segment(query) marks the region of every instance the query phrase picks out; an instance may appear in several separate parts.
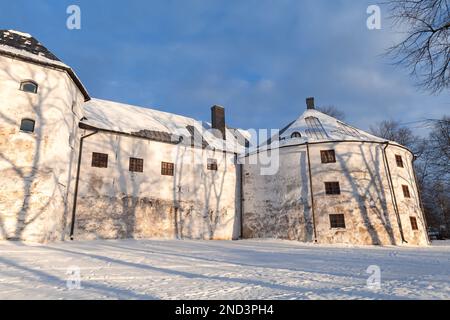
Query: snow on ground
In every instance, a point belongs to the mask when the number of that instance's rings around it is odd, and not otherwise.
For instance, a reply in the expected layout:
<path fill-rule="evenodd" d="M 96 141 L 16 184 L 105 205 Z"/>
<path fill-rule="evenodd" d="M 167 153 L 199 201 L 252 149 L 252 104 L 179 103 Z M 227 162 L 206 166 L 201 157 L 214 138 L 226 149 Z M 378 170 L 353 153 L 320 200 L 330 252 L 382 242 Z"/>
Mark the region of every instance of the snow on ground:
<path fill-rule="evenodd" d="M 450 242 L 441 242 L 436 246 L 425 248 L 399 247 L 360 247 L 326 246 L 274 240 L 254 240 L 233 242 L 134 240 L 65 242 L 46 245 L 33 245 L 16 242 L 0 242 L 0 299 L 421 299 L 450 299 Z M 367 287 L 367 268 L 371 265 L 378 265 L 381 269 L 381 290 L 373 290 Z M 68 267 L 80 267 L 81 289 L 67 289 Z"/>

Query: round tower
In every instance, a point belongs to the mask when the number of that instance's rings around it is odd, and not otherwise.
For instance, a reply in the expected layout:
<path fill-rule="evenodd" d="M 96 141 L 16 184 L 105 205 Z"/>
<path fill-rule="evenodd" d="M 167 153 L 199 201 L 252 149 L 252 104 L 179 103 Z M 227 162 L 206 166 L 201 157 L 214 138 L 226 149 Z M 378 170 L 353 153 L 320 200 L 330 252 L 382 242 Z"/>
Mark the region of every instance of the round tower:
<path fill-rule="evenodd" d="M 308 98 L 306 111 L 295 121 L 281 131 L 278 137 L 273 138 L 268 144 L 246 155 L 244 170 L 243 234 L 245 238 L 277 238 L 322 243 L 339 243 L 369 245 L 398 245 L 402 244 L 427 245 L 428 241 L 425 221 L 422 210 L 413 167 L 414 155 L 405 147 L 395 142 L 385 140 L 358 129 L 316 110 L 313 98 Z M 277 162 L 278 170 L 273 174 L 262 174 L 260 157 L 269 158 Z"/>

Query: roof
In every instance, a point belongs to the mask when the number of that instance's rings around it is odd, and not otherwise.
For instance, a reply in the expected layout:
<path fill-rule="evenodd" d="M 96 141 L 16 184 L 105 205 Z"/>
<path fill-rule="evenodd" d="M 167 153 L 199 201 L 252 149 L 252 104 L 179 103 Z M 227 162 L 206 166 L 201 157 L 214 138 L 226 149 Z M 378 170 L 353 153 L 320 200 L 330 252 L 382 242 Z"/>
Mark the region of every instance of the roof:
<path fill-rule="evenodd" d="M 384 143 L 389 142 L 398 145 L 397 143 L 373 135 L 360 129 L 354 127 L 335 118 L 321 112 L 315 109 L 308 109 L 297 119 L 281 130 L 278 135 L 271 137 L 268 141 L 249 151 L 249 154 L 256 152 L 261 148 L 268 149 L 273 149 L 286 146 L 313 143 L 340 141 L 350 141 L 373 142 Z"/>
<path fill-rule="evenodd" d="M 281 141 L 294 140 L 300 140 L 305 142 L 330 141 L 354 140 L 369 141 L 386 142 L 386 140 L 375 136 L 345 123 L 335 118 L 321 112 L 315 109 L 307 109 L 302 115 L 280 134 Z M 299 133 L 302 137 L 291 137 L 295 133 Z"/>
<path fill-rule="evenodd" d="M 0 54 L 9 56 L 30 62 L 46 66 L 57 68 L 67 72 L 84 96 L 86 101 L 90 99 L 89 94 L 71 67 L 65 64 L 57 57 L 37 40 L 29 34 L 13 30 L 0 30 Z"/>
<path fill-rule="evenodd" d="M 153 109 L 141 107 L 104 100 L 97 99 L 93 99 L 84 104 L 84 116 L 80 124 L 82 127 L 126 134 L 163 142 L 178 144 L 181 143 L 192 145 L 194 141 L 197 142 L 196 146 L 208 147 L 219 150 L 235 153 L 239 153 L 244 152 L 245 142 L 240 137 L 250 137 L 246 131 L 239 129 L 226 129 L 226 140 L 218 138 L 210 131 L 211 127 L 209 123 L 196 120 L 192 118 L 165 112 Z"/>

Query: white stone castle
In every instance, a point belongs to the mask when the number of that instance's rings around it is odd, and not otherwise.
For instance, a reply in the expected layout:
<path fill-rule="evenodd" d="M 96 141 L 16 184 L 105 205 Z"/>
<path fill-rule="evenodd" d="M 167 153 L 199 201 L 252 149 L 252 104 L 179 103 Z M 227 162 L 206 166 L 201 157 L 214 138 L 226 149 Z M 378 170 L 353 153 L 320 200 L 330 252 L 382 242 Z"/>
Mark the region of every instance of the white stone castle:
<path fill-rule="evenodd" d="M 227 240 L 246 238 L 279 238 L 305 242 L 392 245 L 428 245 L 426 226 L 413 168 L 414 155 L 408 149 L 394 142 L 378 138 L 315 110 L 313 98 L 307 100 L 307 109 L 303 115 L 265 143 L 257 147 L 248 148 L 249 132 L 228 127 L 225 122 L 225 110 L 219 106 L 213 106 L 211 124 L 175 114 L 91 98 L 76 73 L 30 35 L 10 30 L 0 31 L 0 239 L 46 242 L 73 239 L 162 238 Z"/>

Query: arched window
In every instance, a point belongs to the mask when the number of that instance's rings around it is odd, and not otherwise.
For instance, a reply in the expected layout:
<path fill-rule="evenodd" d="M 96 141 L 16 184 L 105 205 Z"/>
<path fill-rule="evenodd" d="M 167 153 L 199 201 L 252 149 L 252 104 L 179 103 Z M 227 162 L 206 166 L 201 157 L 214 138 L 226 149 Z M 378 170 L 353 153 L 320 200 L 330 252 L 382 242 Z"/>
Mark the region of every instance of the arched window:
<path fill-rule="evenodd" d="M 36 82 L 29 80 L 25 80 L 27 81 L 22 81 L 20 85 L 20 90 L 21 90 L 25 92 L 33 93 L 37 93 L 38 87 L 37 83 L 34 83 Z"/>
<path fill-rule="evenodd" d="M 297 138 L 301 138 L 302 137 L 300 132 L 296 132 L 292 133 L 291 137 L 292 139 Z"/>
<path fill-rule="evenodd" d="M 30 119 L 22 119 L 21 122 L 20 130 L 24 132 L 33 133 L 35 128 L 35 121 Z"/>

